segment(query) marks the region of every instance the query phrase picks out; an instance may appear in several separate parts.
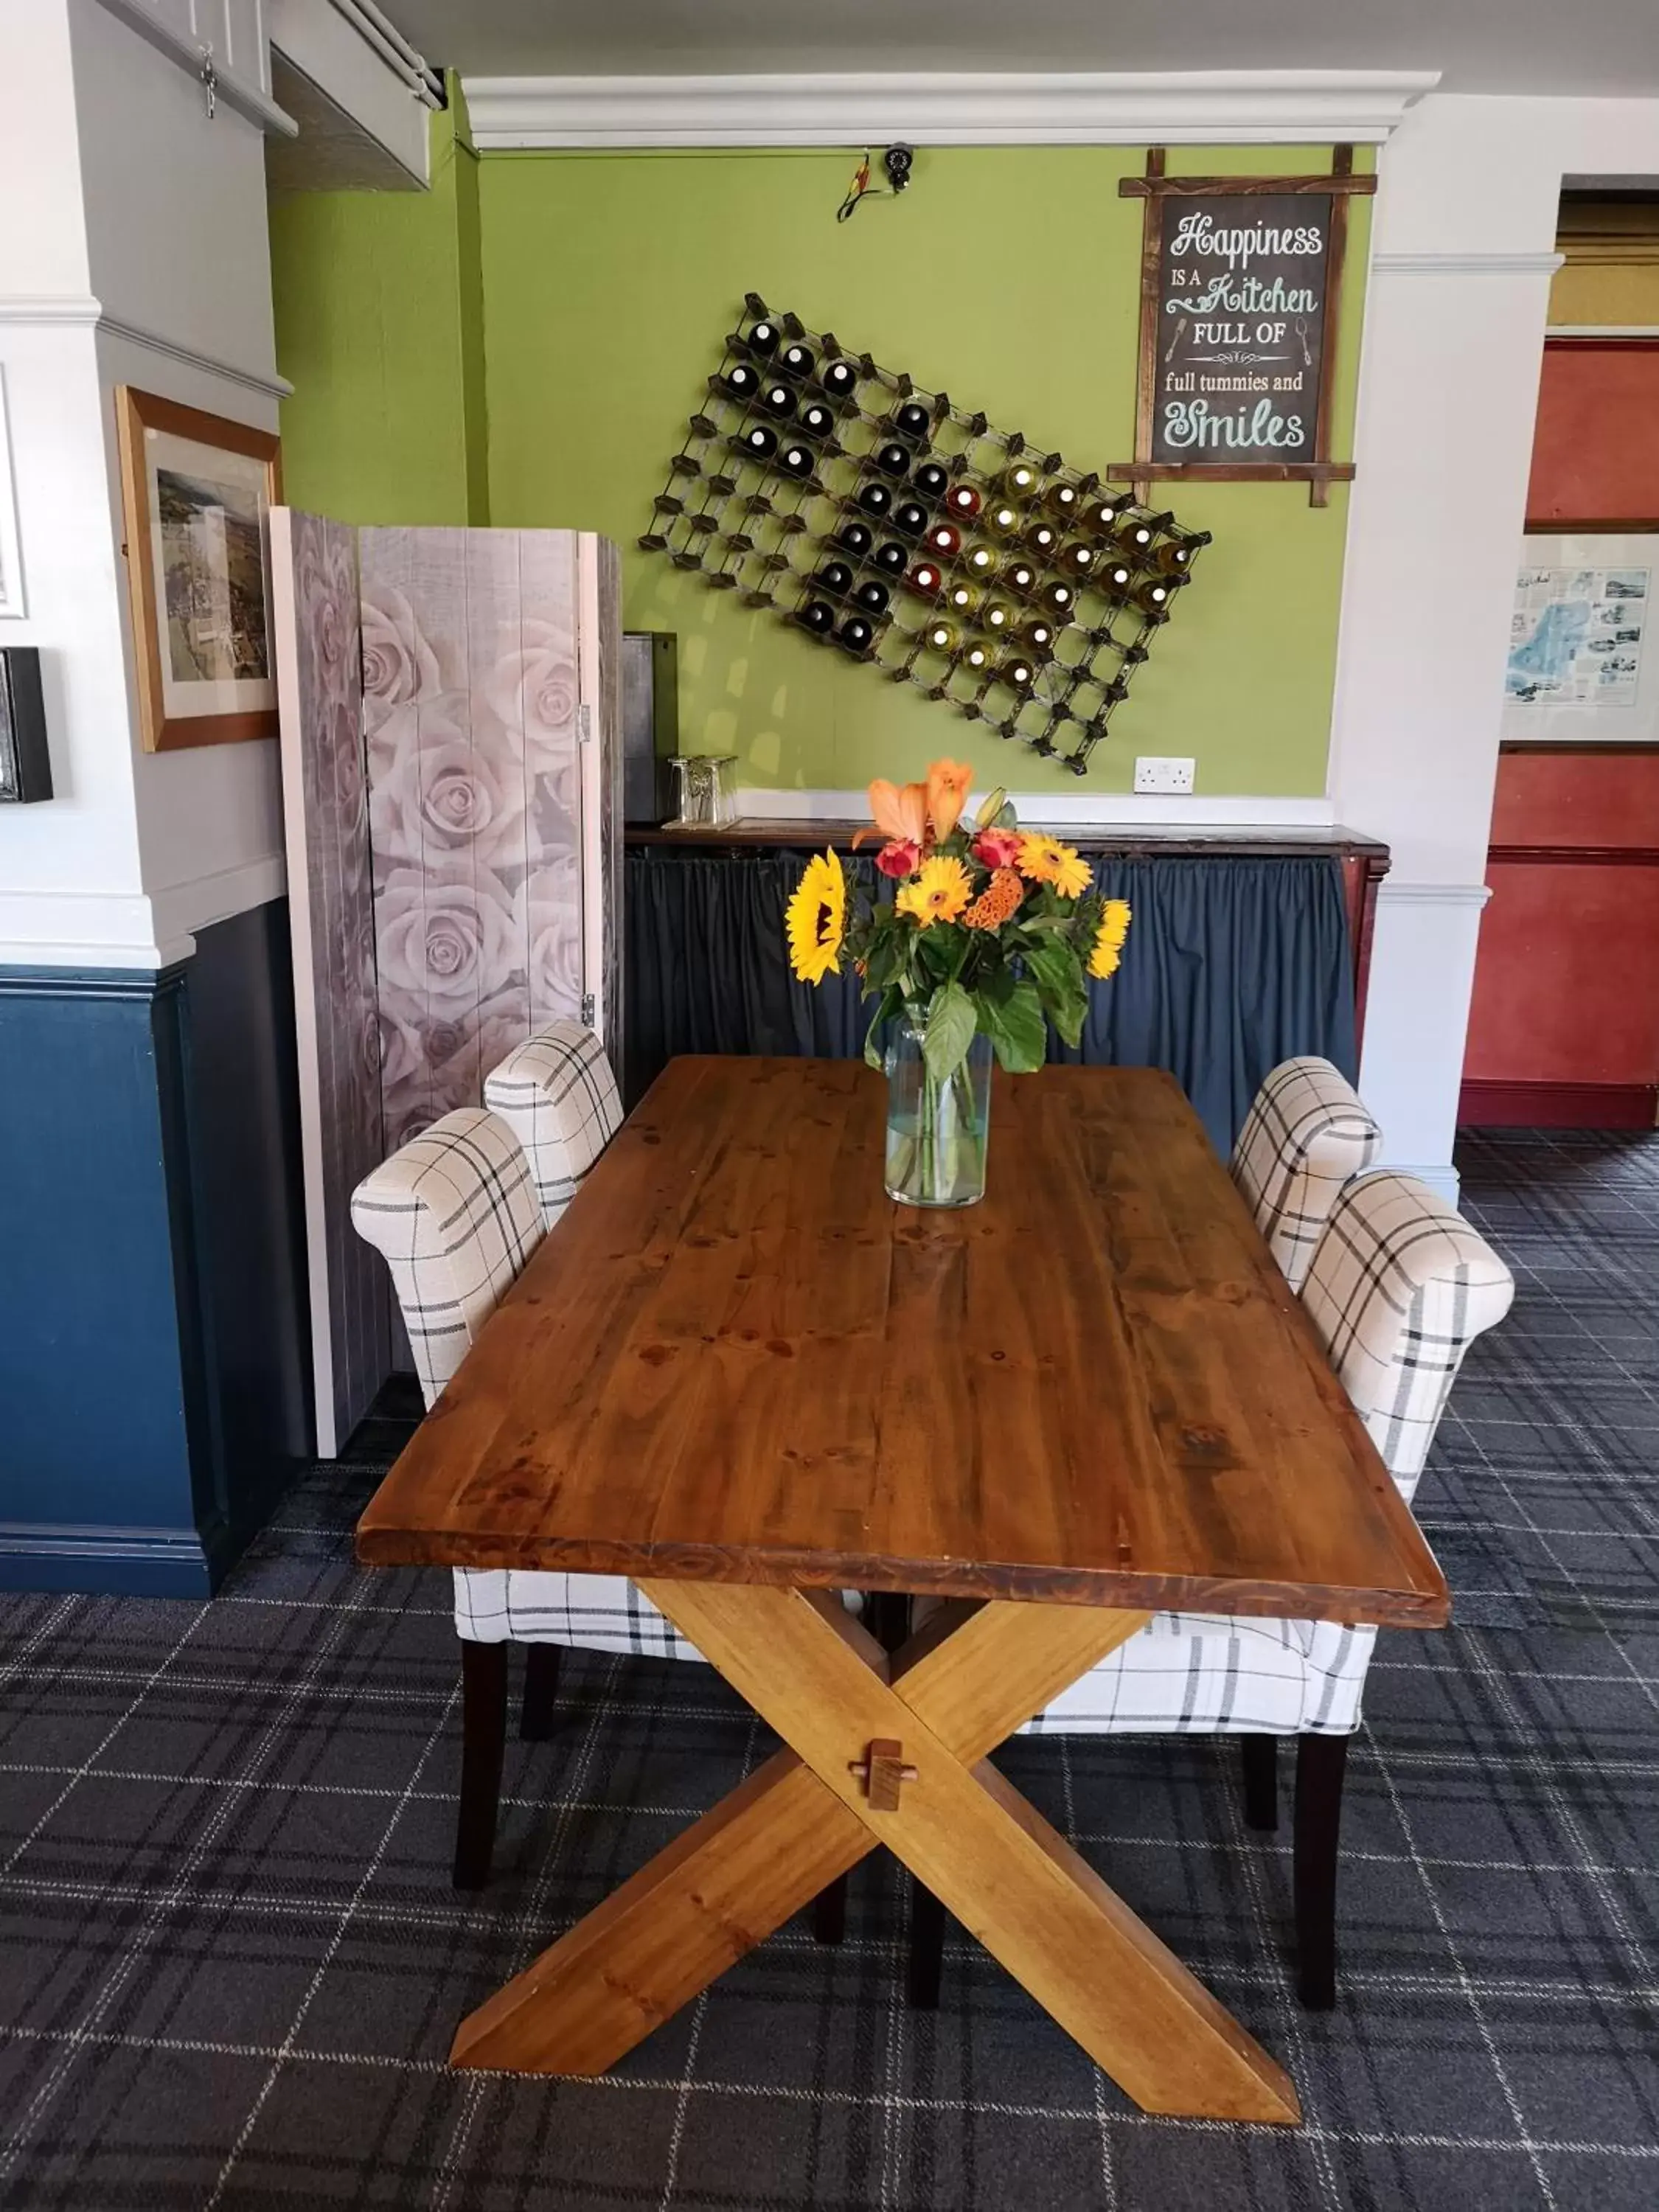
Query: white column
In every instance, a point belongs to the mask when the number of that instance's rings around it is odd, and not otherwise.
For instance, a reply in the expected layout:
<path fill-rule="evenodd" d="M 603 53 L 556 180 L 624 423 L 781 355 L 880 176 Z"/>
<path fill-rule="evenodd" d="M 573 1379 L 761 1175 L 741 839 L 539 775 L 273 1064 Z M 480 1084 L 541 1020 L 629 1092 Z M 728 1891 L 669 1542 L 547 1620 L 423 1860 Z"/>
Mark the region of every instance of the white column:
<path fill-rule="evenodd" d="M 1387 1158 L 1456 1195 L 1452 1148 L 1484 881 L 1515 574 L 1520 547 L 1562 174 L 1659 171 L 1659 103 L 1432 96 L 1409 114 L 1382 155 L 1368 296 L 1334 720 L 1330 787 L 1338 819 L 1389 842 L 1394 868 L 1379 896 L 1360 1084 L 1385 1129 Z"/>

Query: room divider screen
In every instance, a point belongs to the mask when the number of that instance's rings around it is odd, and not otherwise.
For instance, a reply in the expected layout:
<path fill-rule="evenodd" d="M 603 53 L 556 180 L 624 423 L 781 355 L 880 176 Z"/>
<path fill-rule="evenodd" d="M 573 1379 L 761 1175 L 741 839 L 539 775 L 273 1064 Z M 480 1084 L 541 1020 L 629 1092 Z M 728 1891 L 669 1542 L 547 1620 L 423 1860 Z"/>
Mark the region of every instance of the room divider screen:
<path fill-rule="evenodd" d="M 481 1100 L 483 1079 L 514 1044 L 555 1018 L 587 1020 L 621 1066 L 621 636 L 618 554 L 591 532 L 349 526 L 289 508 L 272 514 L 272 591 L 296 1008 L 318 1452 L 334 1457 L 396 1364 L 398 1338 L 380 1262 L 350 1229 L 349 1195 L 364 1174 L 443 1113 Z"/>

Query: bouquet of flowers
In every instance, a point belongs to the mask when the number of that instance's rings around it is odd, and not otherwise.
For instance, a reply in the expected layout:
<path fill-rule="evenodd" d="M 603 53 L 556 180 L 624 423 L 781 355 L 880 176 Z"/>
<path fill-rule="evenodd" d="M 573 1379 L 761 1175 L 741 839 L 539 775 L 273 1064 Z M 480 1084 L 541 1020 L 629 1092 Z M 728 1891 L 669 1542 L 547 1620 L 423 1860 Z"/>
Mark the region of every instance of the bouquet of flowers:
<path fill-rule="evenodd" d="M 961 1204 L 981 1194 L 989 1053 L 1010 1073 L 1034 1072 L 1045 1060 L 1048 1023 L 1073 1047 L 1081 1041 L 1090 977 L 1108 978 L 1117 969 L 1131 917 L 1128 904 L 1096 893 L 1088 866 L 1073 848 L 1048 836 L 1022 831 L 1003 791 L 993 792 L 969 823 L 963 820 L 971 770 L 942 759 L 916 784 L 871 783 L 868 796 L 875 826 L 854 840 L 881 836 L 875 866 L 896 886 L 891 901 L 850 897 L 846 872 L 833 849 L 811 859 L 787 908 L 786 930 L 795 975 L 817 984 L 851 957 L 866 998 L 878 998 L 865 1052 L 872 1065 L 886 1069 L 894 1089 L 889 1146 L 889 1190 L 920 1204 Z M 896 1190 L 895 1123 L 902 1119 L 900 1165 Z"/>

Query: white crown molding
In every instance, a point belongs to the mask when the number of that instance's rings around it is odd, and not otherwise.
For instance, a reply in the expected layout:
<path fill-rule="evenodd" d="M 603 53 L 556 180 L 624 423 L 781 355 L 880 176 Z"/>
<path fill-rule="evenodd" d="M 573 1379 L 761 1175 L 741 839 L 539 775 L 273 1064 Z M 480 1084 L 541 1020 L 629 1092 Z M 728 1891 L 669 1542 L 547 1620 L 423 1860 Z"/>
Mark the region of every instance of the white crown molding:
<path fill-rule="evenodd" d="M 1373 274 L 1411 274 L 1468 276 L 1549 276 L 1564 264 L 1565 256 L 1555 252 L 1452 252 L 1443 253 L 1425 252 L 1372 254 L 1370 265 Z"/>
<path fill-rule="evenodd" d="M 1023 819 L 1081 830 L 1094 827 L 1121 828 L 1180 837 L 1202 829 L 1328 830 L 1335 820 L 1328 799 L 1192 798 L 1185 800 L 1121 793 L 1077 795 L 1010 791 L 1008 794 Z M 865 789 L 788 789 L 739 786 L 735 794 L 738 814 L 753 820 L 797 822 L 864 820 L 868 815 L 868 803 Z M 983 794 L 975 792 L 969 804 L 976 804 Z"/>
<path fill-rule="evenodd" d="M 105 9 L 191 78 L 199 78 L 210 41 L 193 41 L 176 30 L 143 0 L 100 0 Z M 220 67 L 215 81 L 215 101 L 235 112 L 267 135 L 292 137 L 297 134 L 297 125 L 268 97 L 261 87 L 235 70 Z"/>
<path fill-rule="evenodd" d="M 901 140 L 915 144 L 1383 143 L 1411 106 L 1439 82 L 1438 73 L 1360 70 L 1243 70 L 1124 73 L 952 73 L 645 76 L 469 76 L 463 82 L 475 146 L 480 149 L 863 145 Z"/>
<path fill-rule="evenodd" d="M 1483 908 L 1492 894 L 1486 884 L 1437 884 L 1397 881 L 1390 875 L 1381 881 L 1377 892 L 1378 901 L 1392 906 L 1413 905 L 1443 908 Z"/>
<path fill-rule="evenodd" d="M 107 312 L 93 295 L 21 295 L 0 299 L 0 325 L 28 327 L 91 327 L 278 400 L 292 396 L 294 386 L 280 376 L 264 374 L 206 353 Z"/>

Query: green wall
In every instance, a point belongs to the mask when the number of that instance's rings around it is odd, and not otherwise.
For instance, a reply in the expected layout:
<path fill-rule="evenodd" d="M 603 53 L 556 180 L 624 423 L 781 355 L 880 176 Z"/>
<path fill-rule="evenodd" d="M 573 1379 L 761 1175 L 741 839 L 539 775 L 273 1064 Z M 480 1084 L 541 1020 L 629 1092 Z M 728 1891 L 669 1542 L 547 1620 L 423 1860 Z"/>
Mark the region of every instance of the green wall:
<path fill-rule="evenodd" d="M 1137 752 L 1193 754 L 1203 793 L 1317 795 L 1324 785 L 1347 493 L 1312 510 L 1304 484 L 1170 486 L 1167 504 L 1216 539 L 1093 761 L 1087 783 L 792 632 L 772 612 L 747 611 L 635 545 L 745 290 L 858 347 L 1080 466 L 1103 469 L 1132 453 L 1142 204 L 1119 197 L 1119 178 L 1144 172 L 1144 149 L 925 149 L 907 196 L 868 200 L 849 223 L 834 220 L 852 163 L 840 150 L 474 155 L 442 131 L 431 196 L 329 195 L 292 200 L 272 215 L 279 362 L 298 388 L 283 418 L 289 495 L 349 520 L 455 521 L 596 528 L 623 546 L 628 626 L 679 632 L 683 748 L 738 754 L 742 782 L 790 787 L 856 787 L 878 773 L 904 779 L 945 751 L 1019 789 L 1127 791 Z M 1355 202 L 1334 422 L 1334 453 L 1349 453 L 1369 203 Z M 1280 174 L 1328 167 L 1328 147 L 1174 149 L 1170 166 L 1179 173 Z"/>
<path fill-rule="evenodd" d="M 280 409 L 285 496 L 294 504 L 355 523 L 486 524 L 489 520 L 478 175 L 458 87 L 452 83 L 450 108 L 432 117 L 430 191 L 295 193 L 272 200 L 270 229 L 277 362 L 295 392 Z"/>

